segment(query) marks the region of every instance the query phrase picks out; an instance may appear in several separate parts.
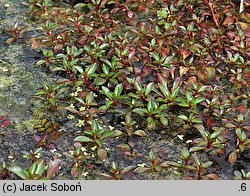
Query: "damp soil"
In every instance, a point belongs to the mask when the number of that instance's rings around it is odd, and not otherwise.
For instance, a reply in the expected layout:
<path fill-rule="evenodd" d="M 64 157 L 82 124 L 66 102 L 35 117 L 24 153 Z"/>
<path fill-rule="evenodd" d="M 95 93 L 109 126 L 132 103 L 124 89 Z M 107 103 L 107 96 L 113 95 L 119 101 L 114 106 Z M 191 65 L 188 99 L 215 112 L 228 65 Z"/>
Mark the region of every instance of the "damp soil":
<path fill-rule="evenodd" d="M 54 157 L 58 157 L 63 161 L 61 169 L 54 179 L 75 179 L 70 174 L 73 161 L 65 156 L 64 153 L 74 149 L 74 138 L 80 134 L 74 128 L 76 122 L 48 111 L 44 110 L 40 102 L 31 97 L 41 86 L 46 81 L 51 83 L 60 77 L 52 73 L 45 67 L 36 67 L 35 62 L 43 57 L 40 49 L 32 49 L 31 44 L 31 39 L 41 34 L 38 24 L 30 19 L 28 8 L 22 5 L 19 0 L 0 0 L 0 115 L 9 120 L 11 124 L 0 129 L 0 164 L 4 161 L 8 164 L 14 163 L 25 168 L 30 164 L 30 161 L 22 157 L 23 152 L 35 149 L 37 144 L 33 138 L 35 133 L 33 127 L 45 116 L 60 123 L 63 134 L 55 141 L 51 141 L 56 148 L 53 150 L 45 148 L 42 153 L 41 158 L 48 161 Z M 118 161 L 120 169 L 129 165 L 136 165 L 144 163 L 148 163 L 147 157 L 150 150 L 156 151 L 162 160 L 178 161 L 181 150 L 186 146 L 177 136 L 179 134 L 170 127 L 166 128 L 153 133 L 149 132 L 147 138 L 136 137 L 134 136 L 129 138 L 125 137 L 115 138 L 107 140 L 108 158 L 105 163 L 93 163 L 96 174 L 108 172 L 112 161 Z M 223 157 L 210 153 L 203 153 L 201 159 L 204 160 L 212 160 L 214 163 L 214 168 L 210 171 L 218 174 L 224 179 L 232 179 L 233 171 L 239 168 L 250 170 L 250 152 L 246 151 L 239 160 L 233 167 L 227 161 L 227 154 Z M 175 169 L 168 168 L 157 173 L 133 174 L 129 173 L 123 178 L 128 179 L 139 179 L 143 180 L 154 179 L 165 179 L 169 180 L 178 179 L 182 179 L 185 174 Z M 27 26 L 27 31 L 11 44 L 6 44 L 6 41 L 11 35 L 5 31 L 6 27 L 12 26 L 17 22 L 21 25 Z M 116 112 L 99 115 L 99 117 L 104 126 L 115 126 L 121 122 L 120 114 Z M 129 155 L 116 147 L 123 143 L 128 143 L 133 146 L 134 156 Z M 78 175 L 77 179 L 103 179 L 94 174 L 87 176 Z M 83 172 L 93 171 L 93 168 L 84 166 L 85 163 L 90 166 L 91 162 L 82 162 Z M 10 179 L 18 179 L 14 176 L 10 176 Z"/>

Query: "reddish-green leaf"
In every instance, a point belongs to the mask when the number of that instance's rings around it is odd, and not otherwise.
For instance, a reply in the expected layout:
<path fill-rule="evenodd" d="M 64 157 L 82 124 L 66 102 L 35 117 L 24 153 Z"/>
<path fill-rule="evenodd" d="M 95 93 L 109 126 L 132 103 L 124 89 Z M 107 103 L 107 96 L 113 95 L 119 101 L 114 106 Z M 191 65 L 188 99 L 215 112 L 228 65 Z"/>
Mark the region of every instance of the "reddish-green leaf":
<path fill-rule="evenodd" d="M 58 171 L 62 161 L 59 159 L 55 159 L 54 161 L 50 162 L 47 169 L 47 173 L 46 177 L 50 179 L 50 178 L 54 176 L 57 171 Z"/>

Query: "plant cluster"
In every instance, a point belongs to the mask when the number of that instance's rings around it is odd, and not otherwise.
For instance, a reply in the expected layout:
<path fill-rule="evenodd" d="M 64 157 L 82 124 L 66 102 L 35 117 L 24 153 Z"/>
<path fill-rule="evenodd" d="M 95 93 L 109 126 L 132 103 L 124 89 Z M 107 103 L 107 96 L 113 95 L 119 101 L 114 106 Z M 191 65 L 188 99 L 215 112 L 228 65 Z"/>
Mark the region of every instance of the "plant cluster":
<path fill-rule="evenodd" d="M 27 4 L 30 8 L 30 12 L 36 19 L 41 21 L 43 33 L 40 37 L 46 44 L 47 48 L 43 49 L 44 58 L 36 63 L 37 66 L 44 66 L 60 75 L 60 79 L 51 84 L 47 83 L 35 93 L 34 97 L 40 98 L 46 107 L 70 118 L 76 118 L 83 135 L 76 137 L 74 141 L 97 148 L 97 156 L 99 160 L 105 160 L 109 152 L 105 148 L 106 139 L 114 134 L 116 137 L 137 135 L 147 137 L 147 132 L 173 129 L 185 135 L 183 142 L 190 149 L 182 151 L 181 156 L 182 163 L 167 160 L 159 161 L 155 152 L 150 152 L 148 158 L 150 164 L 146 167 L 138 167 L 133 171 L 140 173 L 146 171 L 156 172 L 169 166 L 195 171 L 198 179 L 202 178 L 205 170 L 214 163 L 210 160 L 199 160 L 199 153 L 212 154 L 225 154 L 231 164 L 236 163 L 239 156 L 250 148 L 250 126 L 248 112 L 249 108 L 250 34 L 250 14 L 246 11 L 240 12 L 234 1 L 208 0 L 203 1 L 183 0 L 172 1 L 96 0 L 86 1 L 67 7 L 61 7 L 49 0 L 30 0 Z M 111 113 L 118 110 L 125 111 L 122 115 L 124 121 L 120 123 L 124 131 L 111 130 L 100 126 L 100 115 Z M 120 179 L 122 174 L 135 168 L 131 167 L 120 170 L 116 162 L 112 162 L 110 173 L 105 175 L 111 178 Z M 78 148 L 77 153 L 73 155 L 75 162 L 73 168 L 78 167 L 81 153 Z M 45 123 L 40 125 L 37 130 L 48 130 Z M 216 174 L 208 174 L 209 178 L 215 179 Z M 237 172 L 237 177 L 249 175 Z M 139 125 L 141 129 L 135 129 L 135 125 Z M 188 138 L 192 137 L 189 143 Z"/>

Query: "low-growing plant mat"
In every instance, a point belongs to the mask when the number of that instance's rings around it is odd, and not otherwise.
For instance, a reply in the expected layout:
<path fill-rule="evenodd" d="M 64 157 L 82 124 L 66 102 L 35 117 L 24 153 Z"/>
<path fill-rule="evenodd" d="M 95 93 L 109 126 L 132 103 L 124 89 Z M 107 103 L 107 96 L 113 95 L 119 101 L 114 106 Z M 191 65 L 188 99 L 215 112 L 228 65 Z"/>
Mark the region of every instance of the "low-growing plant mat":
<path fill-rule="evenodd" d="M 168 180 L 179 179 L 250 179 L 250 110 L 249 106 L 250 50 L 250 2 L 233 1 L 209 0 L 204 1 L 182 0 L 103 0 L 77 1 L 27 0 L 23 2 L 15 0 L 8 1 L 0 0 L 1 35 L 0 40 L 1 51 L 0 56 L 0 160 L 1 164 L 0 179 L 124 179 L 163 179 Z"/>

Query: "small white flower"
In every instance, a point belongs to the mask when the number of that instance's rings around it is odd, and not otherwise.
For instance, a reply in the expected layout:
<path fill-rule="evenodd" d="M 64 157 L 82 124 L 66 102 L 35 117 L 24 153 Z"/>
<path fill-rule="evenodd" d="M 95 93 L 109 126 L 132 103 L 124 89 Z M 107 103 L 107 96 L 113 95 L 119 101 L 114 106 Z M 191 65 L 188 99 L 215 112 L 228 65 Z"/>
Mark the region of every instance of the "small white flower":
<path fill-rule="evenodd" d="M 72 108 L 76 109 L 75 108 L 75 107 L 72 102 L 69 107 Z"/>
<path fill-rule="evenodd" d="M 68 119 L 74 119 L 75 117 L 75 116 L 70 114 L 70 115 L 67 116 Z"/>
<path fill-rule="evenodd" d="M 57 151 L 56 149 L 51 149 L 50 151 L 53 153 Z"/>
<path fill-rule="evenodd" d="M 85 152 L 86 150 L 86 148 L 82 147 L 81 146 L 81 151 Z"/>
<path fill-rule="evenodd" d="M 113 127 L 109 125 L 109 129 L 112 131 L 115 127 Z"/>
<path fill-rule="evenodd" d="M 192 142 L 192 140 L 187 140 L 186 142 L 187 144 Z"/>
<path fill-rule="evenodd" d="M 81 127 L 85 125 L 85 121 L 83 120 L 78 120 L 78 122 L 76 126 Z"/>
<path fill-rule="evenodd" d="M 83 171 L 82 176 L 86 177 L 89 173 L 88 172 L 84 172 Z"/>
<path fill-rule="evenodd" d="M 82 106 L 78 109 L 81 111 L 85 111 L 86 110 L 85 107 Z"/>
<path fill-rule="evenodd" d="M 97 146 L 95 146 L 90 149 L 93 151 L 95 151 L 97 148 Z"/>
<path fill-rule="evenodd" d="M 147 165 L 145 163 L 141 163 L 141 164 L 136 165 L 139 167 L 145 167 Z"/>
<path fill-rule="evenodd" d="M 76 92 L 81 92 L 82 90 L 82 88 L 78 86 L 76 89 Z"/>
<path fill-rule="evenodd" d="M 181 140 L 183 140 L 184 135 L 177 135 L 177 137 Z"/>

